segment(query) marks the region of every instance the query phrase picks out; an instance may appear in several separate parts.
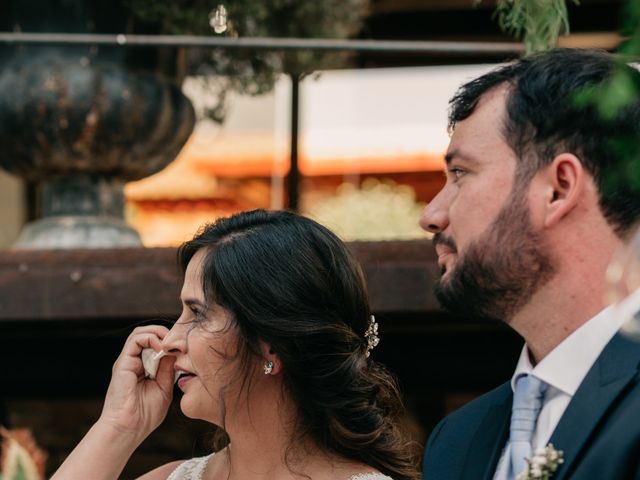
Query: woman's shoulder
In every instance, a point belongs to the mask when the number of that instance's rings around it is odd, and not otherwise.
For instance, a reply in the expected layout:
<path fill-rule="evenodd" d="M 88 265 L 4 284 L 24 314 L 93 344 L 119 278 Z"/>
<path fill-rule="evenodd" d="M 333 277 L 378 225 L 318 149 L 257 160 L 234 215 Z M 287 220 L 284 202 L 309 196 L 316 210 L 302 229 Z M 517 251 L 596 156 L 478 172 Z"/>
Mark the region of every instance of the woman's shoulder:
<path fill-rule="evenodd" d="M 392 478 L 381 473 L 361 473 L 359 474 L 354 475 L 349 479 L 352 480 L 393 480 Z"/>
<path fill-rule="evenodd" d="M 180 465 L 185 462 L 183 459 L 178 461 L 170 462 L 154 469 L 139 477 L 135 480 L 166 480 L 171 473 Z"/>
<path fill-rule="evenodd" d="M 212 455 L 201 457 L 196 457 L 181 463 L 173 470 L 166 480 L 201 480 L 208 462 Z"/>
<path fill-rule="evenodd" d="M 334 460 L 329 468 L 325 465 L 316 471 L 318 478 L 327 479 L 327 480 L 340 478 L 346 480 L 393 480 L 393 478 L 382 473 L 376 468 L 363 462 L 346 459 L 339 461 Z"/>
<path fill-rule="evenodd" d="M 187 460 L 176 461 L 169 463 L 157 468 L 138 478 L 137 480 L 201 480 L 209 460 L 212 455 L 202 457 L 198 457 Z"/>

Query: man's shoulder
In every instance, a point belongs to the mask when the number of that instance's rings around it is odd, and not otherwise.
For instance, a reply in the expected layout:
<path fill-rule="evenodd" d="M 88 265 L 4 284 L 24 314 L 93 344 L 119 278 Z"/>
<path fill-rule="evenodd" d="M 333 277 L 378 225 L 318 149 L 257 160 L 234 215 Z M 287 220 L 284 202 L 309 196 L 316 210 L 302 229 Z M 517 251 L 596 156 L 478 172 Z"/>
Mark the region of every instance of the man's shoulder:
<path fill-rule="evenodd" d="M 508 382 L 475 399 L 443 419 L 432 432 L 425 450 L 424 465 L 425 478 L 458 478 L 468 452 L 476 438 L 476 433 L 485 420 L 486 416 L 496 408 L 503 410 L 497 416 L 501 418 L 509 414 L 512 394 L 510 385 Z"/>
<path fill-rule="evenodd" d="M 612 338 L 606 345 L 598 358 L 597 362 L 605 361 L 607 366 L 611 366 L 612 370 L 619 370 L 619 365 L 635 370 L 640 370 L 640 340 L 634 336 L 628 335 L 618 332 Z"/>

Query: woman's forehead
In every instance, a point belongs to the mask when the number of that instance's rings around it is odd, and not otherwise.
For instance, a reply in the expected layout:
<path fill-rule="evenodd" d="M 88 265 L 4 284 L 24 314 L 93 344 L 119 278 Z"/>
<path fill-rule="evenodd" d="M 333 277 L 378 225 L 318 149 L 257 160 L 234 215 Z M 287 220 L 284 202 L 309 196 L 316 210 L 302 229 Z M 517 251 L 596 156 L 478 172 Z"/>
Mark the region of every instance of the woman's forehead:
<path fill-rule="evenodd" d="M 202 269 L 206 257 L 204 249 L 199 249 L 189 262 L 186 269 L 181 295 L 181 299 L 194 298 L 203 301 L 204 294 L 202 284 Z"/>

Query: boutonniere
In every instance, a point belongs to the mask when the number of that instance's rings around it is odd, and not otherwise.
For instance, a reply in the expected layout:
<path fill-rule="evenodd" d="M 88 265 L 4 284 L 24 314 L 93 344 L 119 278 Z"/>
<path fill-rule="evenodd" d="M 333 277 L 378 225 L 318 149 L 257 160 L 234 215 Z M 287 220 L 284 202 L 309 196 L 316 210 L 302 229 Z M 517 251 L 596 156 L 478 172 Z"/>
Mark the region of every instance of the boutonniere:
<path fill-rule="evenodd" d="M 516 480 L 550 480 L 553 475 L 556 471 L 560 464 L 564 463 L 563 452 L 554 448 L 553 444 L 549 444 L 547 447 L 536 450 L 532 459 L 526 459 L 527 465 L 526 469 L 518 476 Z"/>

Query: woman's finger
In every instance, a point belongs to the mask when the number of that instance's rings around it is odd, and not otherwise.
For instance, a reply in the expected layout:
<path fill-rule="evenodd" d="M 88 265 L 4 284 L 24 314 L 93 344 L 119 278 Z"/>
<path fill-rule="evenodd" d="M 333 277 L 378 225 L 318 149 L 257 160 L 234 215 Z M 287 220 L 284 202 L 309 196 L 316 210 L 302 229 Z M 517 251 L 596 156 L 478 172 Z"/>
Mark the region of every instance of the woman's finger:
<path fill-rule="evenodd" d="M 133 356 L 139 356 L 143 348 L 152 348 L 157 351 L 162 350 L 161 342 L 163 337 L 159 337 L 155 331 L 150 331 L 148 332 L 140 332 L 130 335 L 123 348 L 123 353 L 125 352 Z"/>
<path fill-rule="evenodd" d="M 130 337 L 125 344 L 121 353 L 114 365 L 114 369 L 126 368 L 137 371 L 142 368 L 142 363 L 141 354 L 143 349 L 147 348 L 151 348 L 157 351 L 161 351 L 161 339 L 159 339 L 155 332 L 149 332 L 145 333 L 139 333 Z"/>
<path fill-rule="evenodd" d="M 159 325 L 145 325 L 147 326 L 136 327 L 131 333 L 128 338 L 129 339 L 139 334 L 149 333 L 153 333 L 157 335 L 161 339 L 163 339 L 169 331 L 167 327 Z"/>
<path fill-rule="evenodd" d="M 161 359 L 156 376 L 156 381 L 162 390 L 170 397 L 173 393 L 173 389 L 175 374 L 174 367 L 176 356 L 166 356 Z"/>

